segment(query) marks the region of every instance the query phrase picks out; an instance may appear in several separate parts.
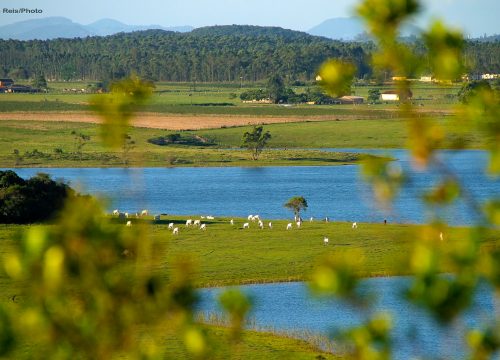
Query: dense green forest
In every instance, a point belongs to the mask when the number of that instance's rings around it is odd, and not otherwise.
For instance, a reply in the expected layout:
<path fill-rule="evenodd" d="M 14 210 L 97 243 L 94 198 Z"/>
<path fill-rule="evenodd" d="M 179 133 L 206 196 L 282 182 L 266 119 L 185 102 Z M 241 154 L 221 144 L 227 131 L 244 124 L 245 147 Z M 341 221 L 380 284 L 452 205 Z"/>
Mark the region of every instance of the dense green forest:
<path fill-rule="evenodd" d="M 288 80 L 312 80 L 320 64 L 328 58 L 348 60 L 357 66 L 359 77 L 370 76 L 372 71 L 369 65 L 370 53 L 375 49 L 372 43 L 341 42 L 300 32 L 273 27 L 243 26 L 232 25 L 200 28 L 188 33 L 182 33 L 154 30 L 118 34 L 114 36 L 30 41 L 0 40 L 0 76 L 8 76 L 16 79 L 31 78 L 42 72 L 50 80 L 101 80 L 121 78 L 134 73 L 144 78 L 156 81 L 196 81 L 203 82 L 242 81 L 258 81 L 268 78 L 270 74 L 280 73 Z M 469 42 L 466 47 L 464 56 L 470 72 L 500 72 L 500 42 L 487 43 Z"/>

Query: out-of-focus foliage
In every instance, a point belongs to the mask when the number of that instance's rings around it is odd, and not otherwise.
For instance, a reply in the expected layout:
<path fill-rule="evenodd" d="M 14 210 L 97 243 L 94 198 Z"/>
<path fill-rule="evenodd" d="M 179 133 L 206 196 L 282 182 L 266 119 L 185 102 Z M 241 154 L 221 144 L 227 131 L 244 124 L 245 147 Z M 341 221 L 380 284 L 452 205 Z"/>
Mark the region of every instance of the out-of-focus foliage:
<path fill-rule="evenodd" d="M 492 326 L 482 331 L 478 330 L 474 330 L 470 331 L 467 335 L 467 340 L 470 347 L 472 351 L 471 354 L 471 359 L 476 360 L 484 360 L 491 359 L 494 354 L 500 349 L 500 326 Z"/>
<path fill-rule="evenodd" d="M 421 194 L 427 205 L 431 207 L 434 220 L 415 235 L 416 240 L 415 247 L 409 257 L 408 269 L 414 275 L 411 286 L 406 293 L 408 300 L 423 308 L 445 326 L 452 324 L 470 305 L 480 280 L 486 280 L 498 290 L 500 282 L 500 263 L 498 249 L 479 250 L 485 236 L 484 227 L 498 225 L 500 221 L 500 207 L 498 199 L 492 199 L 483 207 L 463 186 L 458 177 L 436 153 L 446 145 L 447 135 L 442 120 L 422 116 L 408 101 L 400 106 L 401 116 L 408 119 L 408 146 L 413 164 L 417 169 L 437 172 L 439 179 L 434 187 Z M 377 42 L 378 49 L 373 56 L 374 67 L 381 72 L 387 71 L 402 78 L 396 85 L 399 91 L 410 91 L 411 83 L 403 79 L 414 76 L 422 69 L 431 70 L 434 76 L 442 80 L 455 80 L 463 74 L 464 67 L 461 61 L 464 41 L 460 32 L 448 28 L 439 21 L 433 23 L 428 31 L 423 32 L 423 43 L 427 49 L 427 57 L 421 57 L 398 39 L 399 28 L 421 8 L 417 0 L 364 0 L 357 8 L 359 15 L 364 19 Z M 456 114 L 455 123 L 460 124 L 464 134 L 469 131 L 480 132 L 490 153 L 489 171 L 493 174 L 500 173 L 500 97 L 498 91 L 485 82 L 469 82 L 458 93 L 463 105 Z M 357 280 L 351 263 L 337 257 L 318 263 L 311 275 L 311 288 L 337 296 L 356 293 Z M 371 184 L 376 199 L 386 206 L 395 198 L 403 181 L 410 178 L 389 160 L 377 158 L 369 158 L 364 162 L 362 174 Z M 355 359 L 377 359 L 390 357 L 384 331 L 381 344 L 372 347 L 374 338 L 371 334 L 369 324 L 342 332 L 340 338 L 351 344 Z M 446 205 L 459 200 L 475 212 L 481 223 L 471 228 L 468 235 L 456 239 L 451 236 L 446 224 L 440 221 L 440 212 Z M 483 332 L 474 329 L 468 337 L 473 359 L 488 359 L 500 346 L 497 334 L 499 319 L 493 319 L 494 325 Z M 336 89 L 348 88 L 349 80 L 346 76 L 334 84 Z M 452 274 L 442 275 L 444 267 L 452 270 Z M 455 146 L 462 147 L 463 141 L 456 141 Z M 342 64 L 335 63 L 335 69 L 341 68 Z M 389 327 L 384 328 L 388 333 Z"/>
<path fill-rule="evenodd" d="M 233 289 L 229 289 L 220 295 L 219 300 L 222 307 L 227 313 L 229 316 L 231 327 L 231 335 L 233 340 L 237 342 L 240 338 L 243 328 L 245 319 L 251 307 L 252 303 L 251 299 L 240 291 Z"/>
<path fill-rule="evenodd" d="M 398 193 L 400 188 L 404 182 L 405 178 L 401 167 L 390 159 L 379 157 L 375 158 L 367 156 L 361 164 L 363 177 L 372 184 L 374 194 L 375 198 L 380 204 L 387 205 L 391 202 Z"/>
<path fill-rule="evenodd" d="M 454 80 L 459 78 L 463 72 L 463 65 L 461 62 L 461 55 L 464 44 L 463 36 L 459 31 L 447 29 L 442 22 L 436 21 L 423 36 L 426 45 L 429 51 L 429 57 L 431 60 L 431 70 L 436 78 L 443 80 Z"/>
<path fill-rule="evenodd" d="M 110 94 L 104 96 L 100 94 L 93 97 L 91 103 L 94 110 L 100 115 L 103 120 L 101 128 L 101 137 L 104 143 L 108 146 L 116 148 L 121 148 L 126 141 L 131 119 L 136 111 L 147 102 L 152 92 L 152 83 L 140 80 L 137 76 L 117 82 L 112 85 Z"/>
<path fill-rule="evenodd" d="M 359 277 L 359 273 L 363 260 L 363 256 L 357 252 L 351 252 L 338 256 L 328 256 L 319 262 L 311 275 L 310 287 L 313 292 L 319 295 L 337 296 L 354 300 L 356 300 L 356 288 Z"/>
<path fill-rule="evenodd" d="M 322 65 L 318 73 L 320 83 L 330 96 L 339 97 L 351 94 L 351 87 L 356 69 L 352 64 L 334 60 L 329 60 Z"/>
<path fill-rule="evenodd" d="M 478 130 L 486 140 L 486 147 L 489 151 L 490 155 L 489 170 L 492 174 L 500 174 L 500 92 L 480 83 L 468 92 L 466 104 L 461 108 L 459 113 L 462 118 L 462 123 L 466 128 L 471 129 Z"/>
<path fill-rule="evenodd" d="M 365 323 L 359 326 L 346 330 L 342 330 L 332 335 L 348 346 L 351 350 L 349 353 L 349 358 L 359 360 L 383 360 L 391 358 L 392 345 L 392 341 L 390 332 L 392 328 L 392 319 L 389 313 L 377 313 Z"/>
<path fill-rule="evenodd" d="M 162 344 L 151 341 L 142 341 L 139 328 L 169 322 L 172 328 L 185 333 L 186 350 L 197 356 L 205 351 L 203 336 L 195 341 L 192 310 L 197 300 L 191 280 L 192 267 L 188 261 L 179 261 L 171 277 L 167 282 L 152 271 L 159 259 L 155 258 L 155 250 L 149 241 L 142 226 L 127 227 L 114 225 L 106 218 L 100 206 L 93 198 L 73 198 L 65 207 L 56 226 L 42 228 L 34 226 L 26 235 L 16 252 L 5 259 L 4 269 L 10 278 L 27 285 L 10 313 L 0 312 L 2 350 L 7 350 L 14 339 L 28 339 L 37 349 L 36 358 L 81 359 L 109 359 L 121 353 L 126 353 L 128 358 L 161 358 Z"/>

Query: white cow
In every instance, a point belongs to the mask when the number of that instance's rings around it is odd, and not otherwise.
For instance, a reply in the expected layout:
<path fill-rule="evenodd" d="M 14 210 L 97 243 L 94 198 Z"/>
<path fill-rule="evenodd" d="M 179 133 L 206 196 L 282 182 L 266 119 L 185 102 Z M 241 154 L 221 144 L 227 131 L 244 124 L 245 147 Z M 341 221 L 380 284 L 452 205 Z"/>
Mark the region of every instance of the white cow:
<path fill-rule="evenodd" d="M 193 225 L 196 226 L 200 226 L 201 225 L 201 221 L 199 220 L 194 220 Z"/>
<path fill-rule="evenodd" d="M 193 220 L 189 219 L 186 221 L 186 227 L 188 227 L 192 225 L 193 225 Z"/>
<path fill-rule="evenodd" d="M 313 222 L 314 221 L 313 217 L 310 217 L 310 222 Z"/>
<path fill-rule="evenodd" d="M 244 223 L 243 225 L 243 229 L 249 229 L 249 223 Z"/>
<path fill-rule="evenodd" d="M 141 216 L 148 216 L 149 213 L 148 210 L 142 210 L 141 212 Z"/>
<path fill-rule="evenodd" d="M 129 218 L 129 214 L 127 211 L 125 214 L 126 219 L 127 218 Z"/>
<path fill-rule="evenodd" d="M 272 222 L 271 223 L 270 221 L 268 225 L 270 229 L 272 229 L 272 225 L 273 227 Z"/>
<path fill-rule="evenodd" d="M 357 227 L 357 222 L 353 222 L 352 225 L 352 229 L 357 229 L 358 225 Z"/>
<path fill-rule="evenodd" d="M 232 218 L 230 221 L 231 226 L 232 225 L 234 225 L 234 221 Z"/>
<path fill-rule="evenodd" d="M 205 219 L 205 216 L 200 216 L 200 219 Z"/>
<path fill-rule="evenodd" d="M 292 228 L 292 223 L 288 223 L 286 229 L 287 230 L 291 230 Z"/>
<path fill-rule="evenodd" d="M 126 225 L 127 227 L 131 227 L 132 226 L 132 222 L 131 221 L 127 221 Z"/>
<path fill-rule="evenodd" d="M 250 220 L 254 219 L 253 218 L 253 215 L 248 215 L 247 219 Z"/>
<path fill-rule="evenodd" d="M 115 215 L 119 215 L 119 213 L 120 213 L 118 209 L 115 209 L 112 214 Z"/>
<path fill-rule="evenodd" d="M 169 223 L 168 228 L 169 229 L 173 229 L 174 227 L 174 223 Z"/>
<path fill-rule="evenodd" d="M 179 228 L 177 227 L 176 226 L 173 230 L 173 235 L 178 235 L 179 233 Z"/>
<path fill-rule="evenodd" d="M 207 216 L 206 219 L 210 220 L 214 220 L 216 218 L 212 216 Z"/>
<path fill-rule="evenodd" d="M 324 245 L 328 245 L 329 241 L 329 238 L 328 237 L 324 237 Z"/>
<path fill-rule="evenodd" d="M 303 222 L 299 221 L 296 223 L 298 229 L 299 228 L 300 228 L 302 223 Z"/>
<path fill-rule="evenodd" d="M 200 229 L 201 230 L 206 231 L 207 227 L 206 228 L 206 224 L 201 224 Z"/>
<path fill-rule="evenodd" d="M 262 221 L 259 220 L 259 221 L 258 225 L 260 229 L 264 229 L 264 225 Z"/>

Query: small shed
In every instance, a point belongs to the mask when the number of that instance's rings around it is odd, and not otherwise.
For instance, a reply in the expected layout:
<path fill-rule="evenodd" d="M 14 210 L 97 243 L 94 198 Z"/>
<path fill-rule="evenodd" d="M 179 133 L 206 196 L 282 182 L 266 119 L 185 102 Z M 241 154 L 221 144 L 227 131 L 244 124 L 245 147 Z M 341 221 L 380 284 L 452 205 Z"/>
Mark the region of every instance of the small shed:
<path fill-rule="evenodd" d="M 389 90 L 381 93 L 381 100 L 384 101 L 401 101 L 399 100 L 405 101 L 411 99 L 413 95 L 411 91 L 409 90 L 403 91 L 405 90 Z"/>
<path fill-rule="evenodd" d="M 4 87 L 11 86 L 15 83 L 14 82 L 12 79 L 8 78 L 0 78 L 0 87 Z"/>
<path fill-rule="evenodd" d="M 364 100 L 364 98 L 359 96 L 344 96 L 340 98 L 339 99 L 340 103 L 343 104 L 363 104 Z"/>

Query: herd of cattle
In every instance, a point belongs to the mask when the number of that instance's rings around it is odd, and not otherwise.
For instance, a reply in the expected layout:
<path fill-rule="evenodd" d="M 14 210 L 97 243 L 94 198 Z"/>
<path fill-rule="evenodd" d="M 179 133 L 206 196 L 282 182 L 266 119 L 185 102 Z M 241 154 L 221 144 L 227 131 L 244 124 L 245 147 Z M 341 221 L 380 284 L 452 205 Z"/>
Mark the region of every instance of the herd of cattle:
<path fill-rule="evenodd" d="M 202 220 L 215 220 L 215 217 L 211 216 L 201 216 L 200 219 L 195 220 L 191 219 L 187 219 L 185 225 L 186 228 L 195 227 L 203 231 L 207 231 L 207 224 L 202 222 Z M 114 210 L 112 214 L 120 219 L 137 218 L 149 216 L 149 210 L 142 210 L 141 213 L 130 214 L 126 212 L 121 212 L 118 210 Z M 248 222 L 243 223 L 242 229 L 250 229 L 250 225 L 253 223 L 257 223 L 257 227 L 264 230 L 265 226 L 259 215 L 248 215 L 247 219 Z M 295 216 L 294 223 L 288 223 L 286 226 L 286 230 L 292 230 L 295 224 L 295 228 L 302 228 L 303 220 L 300 216 Z M 168 224 L 168 229 L 171 230 L 173 235 L 179 235 L 179 227 L 174 225 L 176 224 L 172 222 Z M 161 215 L 156 215 L 152 218 L 156 221 L 161 221 Z M 129 219 L 126 223 L 126 227 L 131 227 L 133 222 Z M 268 222 L 267 226 L 269 229 L 273 229 L 273 222 Z M 325 236 L 324 239 L 324 243 L 326 246 L 329 242 L 329 238 Z M 357 222 L 352 222 L 352 229 L 357 229 Z M 232 218 L 229 223 L 233 226 L 235 224 Z M 308 222 L 313 222 L 315 218 L 311 217 Z M 323 221 L 327 222 L 330 220 L 326 217 Z"/>

